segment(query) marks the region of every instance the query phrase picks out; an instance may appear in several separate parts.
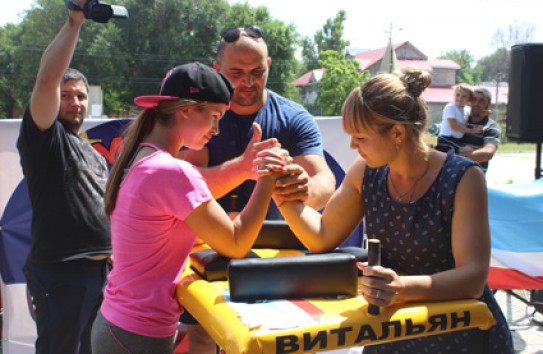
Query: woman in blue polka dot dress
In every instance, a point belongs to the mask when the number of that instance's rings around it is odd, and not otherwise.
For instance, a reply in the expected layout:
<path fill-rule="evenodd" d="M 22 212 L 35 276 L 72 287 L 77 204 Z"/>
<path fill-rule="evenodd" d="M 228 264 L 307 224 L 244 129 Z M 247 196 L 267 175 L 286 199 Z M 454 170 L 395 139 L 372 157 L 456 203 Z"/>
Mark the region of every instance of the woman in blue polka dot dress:
<path fill-rule="evenodd" d="M 350 146 L 360 154 L 349 169 L 343 182 L 326 206 L 322 215 L 298 201 L 288 201 L 276 193 L 275 200 L 289 225 L 308 249 L 315 253 L 328 251 L 339 245 L 364 217 L 366 236 L 382 241 L 382 266 L 363 267 L 362 292 L 368 303 L 379 306 L 418 301 L 443 301 L 472 298 L 486 302 L 498 323 L 487 331 L 475 329 L 367 346 L 363 353 L 413 353 L 471 353 L 513 354 L 512 340 L 506 321 L 486 282 L 489 268 L 490 244 L 486 182 L 481 168 L 474 162 L 450 152 L 446 154 L 429 148 L 423 139 L 427 123 L 427 111 L 420 95 L 431 82 L 430 74 L 415 68 L 409 68 L 400 76 L 385 74 L 377 75 L 351 92 L 343 106 L 343 128 L 351 137 Z"/>

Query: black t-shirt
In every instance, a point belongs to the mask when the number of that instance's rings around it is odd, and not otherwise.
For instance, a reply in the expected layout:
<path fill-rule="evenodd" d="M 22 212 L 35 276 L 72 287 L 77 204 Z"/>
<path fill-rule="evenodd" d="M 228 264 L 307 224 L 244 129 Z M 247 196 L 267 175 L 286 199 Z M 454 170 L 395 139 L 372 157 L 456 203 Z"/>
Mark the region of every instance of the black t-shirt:
<path fill-rule="evenodd" d="M 110 224 L 104 210 L 103 198 L 108 172 L 106 161 L 87 141 L 68 129 L 57 119 L 51 127 L 41 132 L 35 124 L 27 107 L 24 114 L 17 145 L 20 155 L 23 172 L 27 182 L 32 209 L 32 244 L 28 261 L 39 264 L 51 263 L 83 257 L 94 254 L 111 254 Z"/>

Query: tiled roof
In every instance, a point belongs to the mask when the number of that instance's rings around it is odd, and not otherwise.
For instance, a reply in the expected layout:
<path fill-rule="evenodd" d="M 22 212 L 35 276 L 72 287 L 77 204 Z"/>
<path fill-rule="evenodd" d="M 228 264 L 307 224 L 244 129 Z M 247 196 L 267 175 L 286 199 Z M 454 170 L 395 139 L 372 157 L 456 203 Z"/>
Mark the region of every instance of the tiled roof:
<path fill-rule="evenodd" d="M 418 67 L 423 70 L 431 72 L 432 70 L 437 68 L 442 69 L 455 69 L 457 70 L 461 68 L 461 66 L 451 60 L 447 59 L 444 60 L 440 59 L 434 59 L 430 60 L 398 60 L 401 69 L 405 68 L 404 67 L 413 65 Z"/>
<path fill-rule="evenodd" d="M 324 72 L 324 71 L 323 67 L 319 69 L 315 69 L 308 72 L 303 75 L 294 81 L 294 86 L 296 87 L 305 86 L 310 84 L 314 82 L 319 82 L 321 79 Z"/>
<path fill-rule="evenodd" d="M 453 98 L 454 90 L 456 86 L 444 87 L 429 87 L 422 93 L 421 97 L 428 103 L 439 103 L 452 102 Z M 508 94 L 509 88 L 506 86 L 501 86 L 498 88 L 499 104 L 507 104 L 508 100 Z M 492 96 L 492 104 L 496 104 L 496 86 L 474 86 L 477 87 L 482 87 L 487 89 L 491 92 Z"/>
<path fill-rule="evenodd" d="M 422 69 L 430 72 L 434 69 L 453 69 L 457 70 L 461 67 L 452 60 L 446 59 L 416 60 L 409 60 L 401 57 L 397 57 L 399 67 L 402 69 L 408 66 L 417 66 Z M 362 71 L 370 68 L 378 63 L 384 57 L 387 47 L 382 47 L 377 49 L 360 52 L 354 55 L 354 58 L 358 60 L 360 64 L 358 68 Z M 316 69 L 306 73 L 294 81 L 294 85 L 297 87 L 305 86 L 315 82 L 319 82 L 325 69 L 322 68 L 320 69 Z M 427 57 L 408 41 L 406 41 L 393 45 L 394 50 L 397 54 L 399 48 L 406 47 L 411 52 L 419 53 L 419 57 L 424 58 Z"/>
<path fill-rule="evenodd" d="M 385 54 L 386 48 L 387 47 L 384 47 L 373 50 L 367 51 L 365 51 L 355 54 L 355 56 L 353 56 L 361 62 L 362 63 L 360 64 L 365 63 L 367 68 L 383 58 Z M 404 42 L 393 45 L 393 47 L 395 51 L 400 47 L 407 43 L 408 42 Z"/>
<path fill-rule="evenodd" d="M 427 103 L 434 103 L 449 102 L 453 100 L 454 85 L 450 87 L 429 87 L 424 90 L 421 96 Z"/>

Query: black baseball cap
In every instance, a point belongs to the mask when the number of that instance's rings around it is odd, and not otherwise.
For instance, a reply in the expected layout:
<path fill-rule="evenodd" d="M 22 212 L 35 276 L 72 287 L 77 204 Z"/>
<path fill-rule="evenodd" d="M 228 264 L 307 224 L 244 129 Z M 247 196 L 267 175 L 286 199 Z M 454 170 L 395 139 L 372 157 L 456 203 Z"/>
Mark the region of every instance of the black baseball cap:
<path fill-rule="evenodd" d="M 145 108 L 151 108 L 156 106 L 159 102 L 168 100 L 189 99 L 197 101 L 205 101 L 209 102 L 229 104 L 234 87 L 231 83 L 224 75 L 210 67 L 198 62 L 188 64 L 180 65 L 168 71 L 162 82 L 160 93 L 158 96 L 145 96 L 135 97 L 134 102 L 139 106 Z"/>

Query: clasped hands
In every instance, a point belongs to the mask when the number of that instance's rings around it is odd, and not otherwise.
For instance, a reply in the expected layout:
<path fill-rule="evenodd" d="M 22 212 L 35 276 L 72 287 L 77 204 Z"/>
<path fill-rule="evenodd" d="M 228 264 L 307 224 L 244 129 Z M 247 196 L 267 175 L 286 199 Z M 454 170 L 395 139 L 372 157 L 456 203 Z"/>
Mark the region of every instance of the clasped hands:
<path fill-rule="evenodd" d="M 264 176 L 272 174 L 276 174 L 275 186 L 273 193 L 273 198 L 278 206 L 287 201 L 296 201 L 305 202 L 309 197 L 309 176 L 303 167 L 295 163 L 287 150 L 283 149 L 278 145 L 273 148 L 262 150 L 257 153 L 253 163 L 253 168 L 254 174 L 258 177 Z"/>
<path fill-rule="evenodd" d="M 262 132 L 260 127 L 257 123 L 253 123 L 254 132 L 253 136 L 241 158 L 248 172 L 248 168 L 247 161 L 252 163 L 250 170 L 251 179 L 257 179 L 261 177 L 273 174 L 276 179 L 273 195 L 274 200 L 278 206 L 287 201 L 296 201 L 305 202 L 309 197 L 309 176 L 303 167 L 296 163 L 287 150 L 282 148 L 276 138 L 270 138 L 261 142 Z"/>

